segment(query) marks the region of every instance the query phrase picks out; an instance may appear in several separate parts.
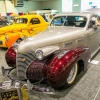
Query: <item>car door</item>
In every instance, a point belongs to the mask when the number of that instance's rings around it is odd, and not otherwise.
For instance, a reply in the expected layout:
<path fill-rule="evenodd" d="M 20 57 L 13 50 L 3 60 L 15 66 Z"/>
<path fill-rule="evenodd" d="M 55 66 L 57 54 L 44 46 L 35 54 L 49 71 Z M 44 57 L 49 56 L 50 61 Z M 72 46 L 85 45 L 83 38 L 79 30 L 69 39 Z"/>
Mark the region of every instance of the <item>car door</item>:
<path fill-rule="evenodd" d="M 90 56 L 92 56 L 96 53 L 99 48 L 100 38 L 100 25 L 99 27 L 96 23 L 97 18 L 98 20 L 98 16 L 94 15 L 96 16 L 93 16 L 91 17 L 88 25 L 87 34 L 87 45 L 91 50 L 92 55 Z"/>
<path fill-rule="evenodd" d="M 42 31 L 42 25 L 41 21 L 37 18 L 32 18 L 30 21 L 29 28 L 30 26 L 30 31 L 28 32 L 32 35 L 34 35 Z"/>

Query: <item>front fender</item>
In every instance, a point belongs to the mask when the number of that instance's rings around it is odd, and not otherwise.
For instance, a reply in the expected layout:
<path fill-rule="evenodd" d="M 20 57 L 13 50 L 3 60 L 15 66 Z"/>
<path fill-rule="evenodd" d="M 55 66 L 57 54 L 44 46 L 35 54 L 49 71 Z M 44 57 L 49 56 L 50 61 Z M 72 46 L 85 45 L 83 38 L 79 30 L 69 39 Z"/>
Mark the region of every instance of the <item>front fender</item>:
<path fill-rule="evenodd" d="M 6 46 L 9 48 L 11 47 L 14 42 L 16 42 L 16 40 L 20 38 L 20 33 L 16 32 L 18 33 L 12 33 L 7 35 L 8 37 L 8 41 L 5 41 Z"/>
<path fill-rule="evenodd" d="M 13 46 L 9 48 L 8 49 L 5 54 L 5 58 L 6 62 L 9 67 L 15 67 L 16 65 L 16 53 L 15 49 L 18 47 L 15 46 Z"/>
<path fill-rule="evenodd" d="M 90 49 L 85 47 L 81 48 L 79 46 L 79 48 L 68 50 L 62 50 L 54 56 L 52 57 L 47 61 L 43 70 L 44 76 L 47 80 L 50 85 L 54 87 L 58 87 L 63 85 L 65 82 L 69 74 L 71 69 L 72 69 L 73 65 L 80 60 L 83 60 L 85 66 L 87 66 L 89 58 L 90 58 Z"/>

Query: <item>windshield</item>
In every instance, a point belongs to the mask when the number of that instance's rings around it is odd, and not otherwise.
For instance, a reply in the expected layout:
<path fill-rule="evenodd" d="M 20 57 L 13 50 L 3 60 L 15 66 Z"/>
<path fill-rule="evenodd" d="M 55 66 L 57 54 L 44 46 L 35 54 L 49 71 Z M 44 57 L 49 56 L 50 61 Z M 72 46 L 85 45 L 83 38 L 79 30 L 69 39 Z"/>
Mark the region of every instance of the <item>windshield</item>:
<path fill-rule="evenodd" d="M 21 23 L 26 24 L 27 24 L 28 19 L 26 18 L 18 18 L 15 20 L 15 24 L 23 24 Z"/>
<path fill-rule="evenodd" d="M 87 18 L 84 16 L 58 16 L 60 17 L 55 17 L 52 21 L 50 25 L 51 26 L 63 26 L 61 25 L 65 26 L 69 26 L 80 27 L 85 27 L 86 26 Z"/>

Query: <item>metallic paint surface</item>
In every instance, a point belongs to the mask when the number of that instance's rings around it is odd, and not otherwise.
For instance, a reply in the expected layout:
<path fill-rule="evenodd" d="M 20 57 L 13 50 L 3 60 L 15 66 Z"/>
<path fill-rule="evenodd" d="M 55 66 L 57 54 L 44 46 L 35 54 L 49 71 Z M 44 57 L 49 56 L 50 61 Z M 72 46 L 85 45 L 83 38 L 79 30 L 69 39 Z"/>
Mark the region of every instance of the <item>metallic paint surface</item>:
<path fill-rule="evenodd" d="M 47 82 L 51 85 L 49 86 L 55 87 L 59 87 L 63 85 L 64 85 L 65 81 L 66 81 L 71 69 L 75 63 L 79 61 L 79 60 L 83 60 L 85 66 L 83 67 L 87 67 L 88 66 L 88 62 L 87 62 L 90 57 L 90 49 L 88 48 L 84 48 L 86 47 L 82 48 L 81 47 L 74 49 L 70 50 L 62 57 L 60 59 L 58 58 L 59 54 L 58 54 L 53 57 L 47 62 L 46 63 L 43 69 L 43 72 L 44 76 L 47 80 Z M 64 52 L 66 50 L 62 50 L 60 53 Z M 80 65 L 79 67 L 81 67 Z"/>
<path fill-rule="evenodd" d="M 9 67 L 15 67 L 16 65 L 16 53 L 14 49 L 16 47 L 13 46 L 11 47 L 7 50 L 7 51 L 5 55 L 5 59 Z"/>
<path fill-rule="evenodd" d="M 45 46 L 47 47 L 38 48 L 35 52 L 35 53 L 39 50 L 43 52 L 43 54 L 44 58 L 49 55 L 53 53 L 58 50 L 59 50 L 59 46 Z"/>
<path fill-rule="evenodd" d="M 31 50 L 35 51 L 38 47 L 39 48 L 46 46 L 52 46 L 56 44 L 63 43 L 63 42 L 75 39 L 79 39 L 77 38 L 82 37 L 84 38 L 84 29 L 80 28 L 68 27 L 66 28 L 65 26 L 61 27 L 62 26 L 58 27 L 60 26 L 56 27 L 53 27 L 49 28 L 43 32 L 38 34 L 33 37 L 28 38 L 20 43 L 18 47 L 18 52 L 24 53 L 25 52 L 29 52 Z M 75 44 L 74 48 L 76 46 Z M 86 44 L 81 44 L 84 45 Z"/>
<path fill-rule="evenodd" d="M 86 69 L 85 67 L 88 67 L 88 62 L 87 62 L 90 57 L 90 49 L 85 47 L 81 48 L 83 47 L 78 47 L 78 48 L 70 50 L 62 50 L 48 58 L 49 59 L 45 62 L 46 61 L 40 61 L 36 60 L 31 63 L 26 70 L 26 75 L 29 80 L 34 82 L 37 81 L 38 81 L 43 78 L 46 79 L 47 83 L 51 86 L 56 88 L 61 86 L 64 85 L 65 81 L 66 81 L 71 69 L 75 63 L 79 61 L 79 60 L 83 60 L 85 66 L 84 68 Z M 58 56 L 62 53 L 66 51 L 69 51 L 67 52 L 60 58 Z M 80 65 L 79 67 L 81 67 Z"/>

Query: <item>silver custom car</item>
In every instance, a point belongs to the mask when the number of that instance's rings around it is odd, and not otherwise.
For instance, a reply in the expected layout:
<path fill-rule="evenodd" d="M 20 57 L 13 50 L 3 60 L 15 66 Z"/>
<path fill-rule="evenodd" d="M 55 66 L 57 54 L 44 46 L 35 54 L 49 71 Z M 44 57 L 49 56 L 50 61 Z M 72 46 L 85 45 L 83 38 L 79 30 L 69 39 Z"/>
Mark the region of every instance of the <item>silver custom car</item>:
<path fill-rule="evenodd" d="M 73 84 L 77 76 L 81 71 L 85 71 L 86 70 L 88 66 L 88 62 L 99 49 L 100 41 L 100 18 L 97 14 L 88 12 L 73 12 L 69 13 L 64 13 L 55 15 L 52 20 L 50 24 L 50 27 L 45 31 L 38 34 L 33 37 L 28 38 L 21 42 L 18 46 L 14 46 L 8 49 L 6 53 L 6 61 L 9 66 L 11 65 L 16 66 L 17 70 L 17 74 L 19 78 L 19 79 L 23 80 L 28 79 L 33 82 L 36 81 L 40 81 L 41 79 L 45 79 L 47 83 L 51 85 L 53 87 L 58 87 L 62 86 L 67 87 Z"/>

